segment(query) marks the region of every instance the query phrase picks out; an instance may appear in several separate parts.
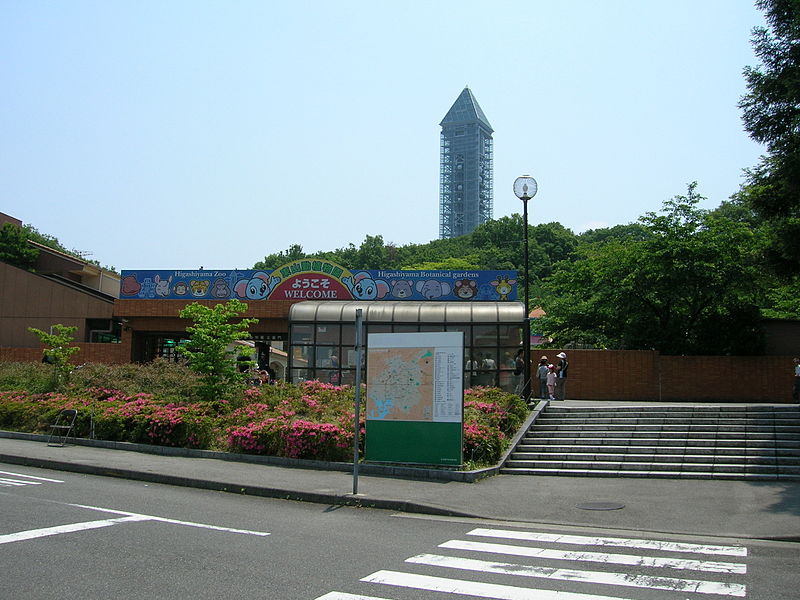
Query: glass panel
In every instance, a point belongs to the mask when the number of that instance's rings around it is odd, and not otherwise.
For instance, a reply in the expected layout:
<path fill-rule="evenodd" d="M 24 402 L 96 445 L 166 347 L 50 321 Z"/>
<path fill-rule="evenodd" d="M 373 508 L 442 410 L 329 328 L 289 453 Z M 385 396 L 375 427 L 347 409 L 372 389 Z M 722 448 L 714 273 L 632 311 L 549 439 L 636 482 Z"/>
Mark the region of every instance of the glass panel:
<path fill-rule="evenodd" d="M 338 368 L 340 364 L 338 354 L 338 348 L 334 347 L 315 347 L 315 357 L 316 359 L 315 366 L 319 368 L 321 367 L 328 368 Z"/>
<path fill-rule="evenodd" d="M 339 345 L 339 324 L 318 324 L 316 327 L 316 345 Z"/>
<path fill-rule="evenodd" d="M 313 347 L 309 346 L 296 346 L 292 348 L 292 366 L 294 367 L 301 368 L 311 366 L 312 362 L 312 353 Z"/>
<path fill-rule="evenodd" d="M 391 324 L 370 324 L 365 327 L 367 333 L 391 333 Z"/>
<path fill-rule="evenodd" d="M 446 331 L 454 331 L 452 332 L 459 331 L 464 332 L 464 336 L 465 344 L 469 346 L 470 340 L 470 325 L 459 325 L 447 324 L 445 328 Z"/>
<path fill-rule="evenodd" d="M 340 361 L 342 362 L 342 366 L 349 368 L 356 367 L 356 351 L 354 347 L 342 347 L 341 352 Z M 366 355 L 366 350 L 362 347 L 362 362 L 364 362 Z"/>
<path fill-rule="evenodd" d="M 291 372 L 291 382 L 295 383 L 313 378 L 310 370 L 306 369 L 300 369 L 292 368 L 290 374 Z"/>
<path fill-rule="evenodd" d="M 418 324 L 394 324 L 394 332 L 400 333 L 409 332 L 418 332 Z"/>
<path fill-rule="evenodd" d="M 515 368 L 515 358 L 517 351 L 521 348 L 519 346 L 502 348 L 501 347 L 500 354 L 500 361 L 498 366 L 502 369 L 508 369 L 513 371 Z"/>
<path fill-rule="evenodd" d="M 355 381 L 355 370 L 343 370 L 341 373 L 341 385 L 354 385 Z M 363 409 L 363 398 L 362 400 L 362 411 Z"/>
<path fill-rule="evenodd" d="M 293 324 L 291 327 L 291 344 L 297 344 L 306 343 L 308 344 L 313 343 L 313 329 L 312 325 L 304 325 Z"/>
<path fill-rule="evenodd" d="M 522 327 L 518 325 L 501 325 L 497 328 L 499 329 L 500 345 L 503 346 L 519 346 L 522 341 Z"/>
<path fill-rule="evenodd" d="M 475 325 L 477 326 L 473 326 L 473 346 L 497 346 L 497 327 L 495 326 Z"/>
<path fill-rule="evenodd" d="M 342 335 L 341 343 L 344 345 L 355 345 L 355 325 L 351 324 L 341 324 L 341 337 Z M 366 328 L 362 328 L 362 337 L 366 335 Z M 366 341 L 365 338 L 361 341 Z"/>
<path fill-rule="evenodd" d="M 420 332 L 440 332 L 445 331 L 444 324 L 420 324 L 419 329 Z"/>

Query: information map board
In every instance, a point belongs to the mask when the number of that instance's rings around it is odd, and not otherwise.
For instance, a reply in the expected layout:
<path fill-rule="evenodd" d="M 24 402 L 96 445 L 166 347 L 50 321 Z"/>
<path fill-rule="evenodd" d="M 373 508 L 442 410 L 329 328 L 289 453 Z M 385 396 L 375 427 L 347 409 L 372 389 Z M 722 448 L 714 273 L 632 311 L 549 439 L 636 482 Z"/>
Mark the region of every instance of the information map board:
<path fill-rule="evenodd" d="M 462 332 L 426 332 L 422 333 L 383 333 L 369 334 L 367 346 L 367 380 L 365 458 L 369 461 L 458 466 L 462 463 L 463 403 L 463 369 L 464 341 Z"/>

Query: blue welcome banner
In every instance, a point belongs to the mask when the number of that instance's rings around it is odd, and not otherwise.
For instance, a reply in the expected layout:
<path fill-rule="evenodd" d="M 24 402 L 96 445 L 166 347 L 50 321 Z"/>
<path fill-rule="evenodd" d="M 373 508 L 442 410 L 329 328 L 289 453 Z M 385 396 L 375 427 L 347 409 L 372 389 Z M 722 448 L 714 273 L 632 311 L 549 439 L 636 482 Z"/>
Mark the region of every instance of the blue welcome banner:
<path fill-rule="evenodd" d="M 121 280 L 120 299 L 194 299 L 289 300 L 460 301 L 517 301 L 517 271 L 451 271 L 351 270 L 330 261 L 311 259 L 301 259 L 271 270 L 123 270 Z"/>

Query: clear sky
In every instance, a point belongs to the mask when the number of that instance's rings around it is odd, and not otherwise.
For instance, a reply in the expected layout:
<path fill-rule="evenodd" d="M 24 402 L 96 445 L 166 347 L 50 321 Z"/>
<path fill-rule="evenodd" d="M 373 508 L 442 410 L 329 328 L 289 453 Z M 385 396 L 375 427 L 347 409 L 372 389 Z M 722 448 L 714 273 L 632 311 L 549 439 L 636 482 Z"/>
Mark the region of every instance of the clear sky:
<path fill-rule="evenodd" d="M 332 250 L 377 234 L 394 244 L 423 243 L 438 238 L 439 123 L 467 84 L 494 128 L 494 218 L 523 212 L 511 189 L 515 177 L 528 173 L 537 179 L 540 191 L 529 206 L 531 223 L 558 221 L 574 231 L 633 222 L 696 180 L 711 209 L 740 189 L 742 169 L 755 165 L 763 150 L 744 133 L 736 102 L 745 91 L 742 68 L 757 64 L 749 41 L 752 28 L 765 22 L 750 0 L 491 0 L 337 0 L 217 0 L 0 0 L 0 210 L 116 269 L 249 268 L 264 256 L 298 243 L 307 251 Z"/>

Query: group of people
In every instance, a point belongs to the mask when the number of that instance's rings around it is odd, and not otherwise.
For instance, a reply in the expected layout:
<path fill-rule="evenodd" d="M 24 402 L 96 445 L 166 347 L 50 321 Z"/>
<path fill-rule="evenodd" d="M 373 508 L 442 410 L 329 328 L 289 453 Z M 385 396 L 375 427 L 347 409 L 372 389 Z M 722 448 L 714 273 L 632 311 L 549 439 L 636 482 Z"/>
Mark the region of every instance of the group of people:
<path fill-rule="evenodd" d="M 556 365 L 550 363 L 547 356 L 542 356 L 536 371 L 536 377 L 539 383 L 538 390 L 531 390 L 532 395 L 535 391 L 538 399 L 564 400 L 566 383 L 568 374 L 569 362 L 565 353 L 561 352 L 556 356 L 559 360 Z M 524 352 L 521 348 L 517 353 L 514 360 L 514 375 L 518 378 L 515 393 L 522 395 L 526 384 L 527 370 L 525 366 Z"/>
<path fill-rule="evenodd" d="M 568 373 L 569 363 L 567 356 L 563 351 L 556 355 L 559 361 L 556 365 L 549 363 L 548 356 L 541 356 L 537 370 L 537 375 L 539 382 L 539 391 L 538 398 L 542 399 L 557 400 L 565 400 L 565 390 Z"/>

